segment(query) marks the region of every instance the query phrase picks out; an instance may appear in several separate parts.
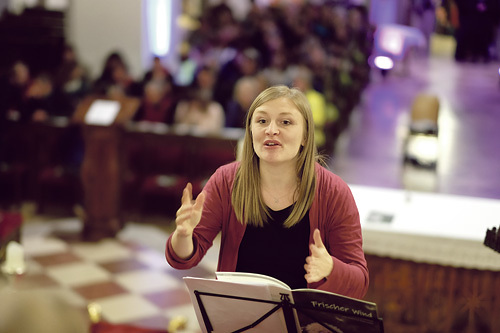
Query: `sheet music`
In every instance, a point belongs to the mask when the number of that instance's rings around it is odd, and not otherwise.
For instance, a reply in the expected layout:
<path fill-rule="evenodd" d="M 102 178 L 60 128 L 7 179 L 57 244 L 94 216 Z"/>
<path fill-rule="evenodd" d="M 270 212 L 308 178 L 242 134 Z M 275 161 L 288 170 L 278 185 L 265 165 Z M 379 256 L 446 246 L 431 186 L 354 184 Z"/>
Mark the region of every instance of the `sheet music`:
<path fill-rule="evenodd" d="M 277 279 L 270 276 L 260 274 L 252 273 L 230 272 L 215 272 L 216 276 L 218 280 L 230 282 L 252 284 L 252 283 L 257 284 L 275 285 L 279 287 L 287 290 L 291 290 L 290 287 L 283 282 Z"/>
<path fill-rule="evenodd" d="M 189 291 L 193 305 L 203 332 L 242 332 L 244 328 L 246 332 L 355 332 L 378 333 L 383 332 L 382 320 L 378 316 L 377 307 L 375 303 L 325 291 L 307 288 L 291 290 L 285 283 L 272 277 L 260 274 L 239 272 L 216 272 L 217 280 L 189 277 L 183 277 Z M 276 312 L 267 318 L 267 314 L 277 305 Z M 256 326 L 248 329 L 254 322 Z M 258 318 L 266 318 L 263 322 Z"/>
<path fill-rule="evenodd" d="M 271 309 L 277 305 L 271 304 L 244 300 L 202 295 L 201 298 L 213 328 L 213 332 L 227 333 L 235 331 L 252 323 Z M 207 332 L 199 305 L 194 292 L 195 290 L 222 295 L 230 295 L 262 300 L 269 300 L 280 301 L 275 296 L 271 296 L 272 292 L 267 285 L 243 285 L 239 283 L 225 282 L 198 278 L 184 277 L 184 280 L 189 290 L 192 302 L 201 328 L 203 332 Z M 255 327 L 245 332 L 287 332 L 285 322 L 282 311 L 279 310 Z"/>

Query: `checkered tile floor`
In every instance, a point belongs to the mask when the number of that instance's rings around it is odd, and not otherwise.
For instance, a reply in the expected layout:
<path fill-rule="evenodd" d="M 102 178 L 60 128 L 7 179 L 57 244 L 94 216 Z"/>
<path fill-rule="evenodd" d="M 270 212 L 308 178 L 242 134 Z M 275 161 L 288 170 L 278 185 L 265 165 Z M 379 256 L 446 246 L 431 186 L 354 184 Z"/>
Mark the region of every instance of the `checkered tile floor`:
<path fill-rule="evenodd" d="M 171 319 L 176 316 L 187 317 L 187 327 L 180 332 L 201 332 L 194 313 L 187 290 L 182 280 L 182 276 L 214 277 L 217 255 L 217 245 L 212 249 L 202 263 L 192 270 L 180 271 L 172 269 L 165 260 L 163 251 L 168 235 L 159 229 L 151 226 L 131 223 L 114 239 L 107 239 L 93 243 L 82 242 L 79 238 L 80 222 L 74 218 L 68 220 L 33 222 L 25 224 L 22 231 L 22 243 L 24 247 L 27 269 L 25 274 L 14 278 L 4 276 L 0 288 L 9 288 L 21 291 L 33 291 L 42 290 L 58 294 L 69 305 L 84 311 L 89 303 L 98 303 L 102 310 L 102 319 L 110 323 L 135 325 L 143 328 L 166 329 Z"/>

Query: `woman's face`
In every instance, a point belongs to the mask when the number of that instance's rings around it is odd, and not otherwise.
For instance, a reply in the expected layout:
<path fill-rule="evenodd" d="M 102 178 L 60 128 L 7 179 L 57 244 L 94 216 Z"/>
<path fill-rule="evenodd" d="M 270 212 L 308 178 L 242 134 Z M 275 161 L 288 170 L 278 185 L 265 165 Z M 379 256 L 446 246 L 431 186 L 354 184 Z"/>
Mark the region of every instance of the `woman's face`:
<path fill-rule="evenodd" d="M 286 98 L 279 98 L 267 102 L 256 108 L 252 116 L 251 123 L 251 127 L 252 139 L 254 150 L 261 162 L 273 164 L 277 164 L 289 162 L 294 162 L 301 148 L 305 141 L 305 121 L 303 116 L 294 104 Z"/>
<path fill-rule="evenodd" d="M 204 69 L 205 70 L 200 71 L 197 78 L 199 87 L 202 88 L 211 88 L 214 86 L 215 80 L 215 75 L 212 71 Z"/>

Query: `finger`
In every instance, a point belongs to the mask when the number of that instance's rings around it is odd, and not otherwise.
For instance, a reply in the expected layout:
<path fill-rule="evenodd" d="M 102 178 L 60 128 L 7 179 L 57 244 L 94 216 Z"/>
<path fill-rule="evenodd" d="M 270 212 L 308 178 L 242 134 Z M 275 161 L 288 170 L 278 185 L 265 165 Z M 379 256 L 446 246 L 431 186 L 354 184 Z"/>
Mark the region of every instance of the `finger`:
<path fill-rule="evenodd" d="M 176 217 L 177 217 L 182 214 L 183 210 L 182 206 L 183 207 L 182 205 L 177 211 L 176 213 Z"/>
<path fill-rule="evenodd" d="M 313 276 L 311 275 L 306 278 L 307 283 L 315 283 L 321 281 L 321 279 L 316 276 Z"/>
<path fill-rule="evenodd" d="M 175 221 L 176 225 L 180 225 L 189 220 L 191 216 L 191 211 L 186 211 L 184 212 L 178 216 L 177 217 Z"/>
<path fill-rule="evenodd" d="M 315 229 L 314 233 L 313 234 L 314 244 L 319 248 L 324 247 L 323 240 L 322 242 L 321 235 L 319 229 Z"/>
<path fill-rule="evenodd" d="M 185 188 L 184 188 L 182 197 L 181 202 L 183 205 L 186 204 L 190 204 L 192 201 L 192 187 L 191 183 L 188 183 Z"/>
<path fill-rule="evenodd" d="M 185 213 L 185 212 L 192 211 L 193 209 L 193 205 L 183 204 L 176 212 L 176 217 L 181 215 Z"/>
<path fill-rule="evenodd" d="M 197 197 L 193 208 L 198 211 L 202 211 L 206 195 L 205 192 L 202 191 Z"/>
<path fill-rule="evenodd" d="M 187 209 L 191 209 L 192 208 L 184 205 L 182 205 L 176 212 L 176 217 L 177 217 L 184 213 Z"/>
<path fill-rule="evenodd" d="M 311 259 L 317 257 L 321 254 L 322 250 L 323 249 L 319 247 L 315 244 L 310 244 L 310 247 Z"/>
<path fill-rule="evenodd" d="M 183 206 L 177 211 L 176 215 L 176 219 L 182 216 L 190 216 L 193 212 L 193 206 Z"/>
<path fill-rule="evenodd" d="M 317 277 L 310 273 L 309 273 L 304 276 L 306 280 L 307 283 L 314 283 L 319 281 L 319 279 Z"/>

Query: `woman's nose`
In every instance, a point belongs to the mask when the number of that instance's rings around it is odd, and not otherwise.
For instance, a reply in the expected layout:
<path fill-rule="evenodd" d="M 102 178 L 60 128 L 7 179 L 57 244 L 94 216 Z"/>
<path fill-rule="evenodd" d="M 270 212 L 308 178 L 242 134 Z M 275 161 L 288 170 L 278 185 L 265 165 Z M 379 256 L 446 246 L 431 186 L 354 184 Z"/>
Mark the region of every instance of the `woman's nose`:
<path fill-rule="evenodd" d="M 269 122 L 269 126 L 268 124 L 266 131 L 266 134 L 271 135 L 277 135 L 279 133 L 278 128 L 274 122 Z"/>

